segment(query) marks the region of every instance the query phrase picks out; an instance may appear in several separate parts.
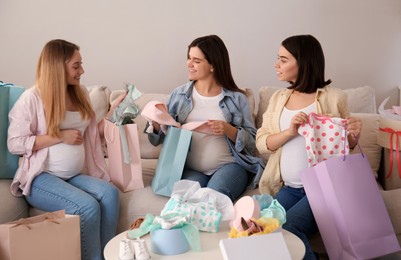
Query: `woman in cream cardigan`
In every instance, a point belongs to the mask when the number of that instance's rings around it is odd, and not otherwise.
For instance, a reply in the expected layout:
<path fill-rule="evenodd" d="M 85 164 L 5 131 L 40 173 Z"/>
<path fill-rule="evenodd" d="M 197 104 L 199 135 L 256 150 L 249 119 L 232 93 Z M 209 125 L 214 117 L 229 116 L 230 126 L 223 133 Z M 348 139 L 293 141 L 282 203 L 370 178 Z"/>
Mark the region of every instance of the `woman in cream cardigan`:
<path fill-rule="evenodd" d="M 316 233 L 318 229 L 300 178 L 300 171 L 308 167 L 308 163 L 306 155 L 304 137 L 298 134 L 298 129 L 301 124 L 308 122 L 308 114 L 312 112 L 332 117 L 347 118 L 348 139 L 350 147 L 354 147 L 361 130 L 361 121 L 357 118 L 350 118 L 346 94 L 341 90 L 329 86 L 332 80 L 324 80 L 325 63 L 323 51 L 319 42 L 312 35 L 297 35 L 285 39 L 279 49 L 277 62 L 275 66 L 278 79 L 282 81 L 288 81 L 291 85 L 287 88 L 278 90 L 272 95 L 267 109 L 263 116 L 262 127 L 257 131 L 256 144 L 260 153 L 272 153 L 269 159 L 259 184 L 260 192 L 273 195 L 287 211 L 287 221 L 282 227 L 295 234 L 302 239 L 306 247 L 305 259 L 315 259 L 316 257 L 311 248 L 308 239 L 312 234 Z"/>

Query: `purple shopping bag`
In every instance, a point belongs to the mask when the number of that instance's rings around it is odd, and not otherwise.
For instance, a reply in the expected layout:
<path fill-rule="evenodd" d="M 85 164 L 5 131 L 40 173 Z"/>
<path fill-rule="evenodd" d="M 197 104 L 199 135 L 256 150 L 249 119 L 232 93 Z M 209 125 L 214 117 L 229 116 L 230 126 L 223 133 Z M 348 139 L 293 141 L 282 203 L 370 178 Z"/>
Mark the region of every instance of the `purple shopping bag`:
<path fill-rule="evenodd" d="M 301 172 L 301 178 L 328 255 L 332 260 L 339 259 L 369 259 L 392 253 L 400 250 L 395 233 L 368 159 L 363 153 L 331 158 Z"/>

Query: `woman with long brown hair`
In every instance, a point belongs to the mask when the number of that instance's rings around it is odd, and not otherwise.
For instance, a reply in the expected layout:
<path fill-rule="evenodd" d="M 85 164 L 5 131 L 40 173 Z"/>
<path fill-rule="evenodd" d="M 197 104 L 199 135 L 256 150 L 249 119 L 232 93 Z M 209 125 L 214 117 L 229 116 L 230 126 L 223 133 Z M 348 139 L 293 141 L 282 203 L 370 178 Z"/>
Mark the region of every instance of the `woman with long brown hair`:
<path fill-rule="evenodd" d="M 199 182 L 201 186 L 210 188 L 225 194 L 234 202 L 248 186 L 255 188 L 264 169 L 264 163 L 260 158 L 254 157 L 256 129 L 253 120 L 251 111 L 244 91 L 237 86 L 232 76 L 228 51 L 223 41 L 216 35 L 209 35 L 197 38 L 189 44 L 187 52 L 187 65 L 189 82 L 175 89 L 171 94 L 167 102 L 169 114 L 181 124 L 198 121 L 207 121 L 211 134 L 193 132 L 191 148 L 187 156 L 185 167 L 182 178 Z M 158 125 L 154 126 L 154 133 L 149 134 L 149 139 L 154 145 L 162 142 L 164 136 Z"/>

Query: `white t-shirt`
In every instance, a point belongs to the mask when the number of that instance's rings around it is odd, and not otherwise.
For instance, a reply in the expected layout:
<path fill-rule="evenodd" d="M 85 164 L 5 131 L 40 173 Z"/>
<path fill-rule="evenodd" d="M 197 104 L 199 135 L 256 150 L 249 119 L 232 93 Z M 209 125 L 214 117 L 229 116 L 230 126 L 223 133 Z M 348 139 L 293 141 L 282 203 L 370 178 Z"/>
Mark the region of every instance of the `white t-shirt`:
<path fill-rule="evenodd" d="M 81 173 L 85 160 L 85 150 L 83 144 L 79 145 L 71 145 L 63 143 L 60 143 L 49 147 L 48 155 L 46 160 L 45 165 L 44 171 L 48 172 L 63 179 L 68 179 L 80 173 Z M 84 132 L 89 124 L 89 120 L 82 120 L 79 112 L 71 111 L 67 111 L 64 121 L 60 123 L 59 130 L 72 129 L 76 129 L 80 131 L 83 136 Z"/>
<path fill-rule="evenodd" d="M 295 188 L 299 188 L 303 187 L 300 177 L 300 172 L 308 167 L 307 157 L 306 150 L 306 142 L 304 136 L 298 135 L 293 138 L 283 145 L 282 150 L 280 161 L 280 165 L 281 175 L 285 184 L 286 185 Z M 302 111 L 307 114 L 317 111 L 315 102 L 307 107 L 299 110 L 289 110 L 285 106 L 280 117 L 280 129 L 288 129 L 290 125 L 291 119 L 298 113 Z"/>
<path fill-rule="evenodd" d="M 216 136 L 193 131 L 191 148 L 187 156 L 186 165 L 188 168 L 202 172 L 207 175 L 211 175 L 221 166 L 230 162 L 234 162 L 234 158 L 231 153 L 226 140 L 224 136 Z M 224 116 L 219 104 L 223 97 L 222 93 L 213 97 L 209 97 L 201 96 L 194 87 L 192 96 L 193 100 L 193 109 L 187 117 L 186 122 L 213 120 L 225 120 Z"/>

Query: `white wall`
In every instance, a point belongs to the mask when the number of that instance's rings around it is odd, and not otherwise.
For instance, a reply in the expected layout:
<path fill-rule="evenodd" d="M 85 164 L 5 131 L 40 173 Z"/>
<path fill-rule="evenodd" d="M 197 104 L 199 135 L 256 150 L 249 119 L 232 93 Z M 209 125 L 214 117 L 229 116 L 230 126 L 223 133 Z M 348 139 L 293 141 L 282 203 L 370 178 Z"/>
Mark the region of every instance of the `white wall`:
<path fill-rule="evenodd" d="M 287 86 L 276 79 L 273 67 L 281 41 L 286 37 L 297 34 L 312 34 L 318 38 L 326 54 L 327 77 L 332 79 L 335 86 L 345 88 L 369 85 L 375 88 L 378 105 L 386 96 L 392 96 L 388 104 L 398 104 L 398 86 L 401 82 L 401 1 L 396 0 L 247 0 L 97 0 L 0 0 L 0 80 L 25 86 L 31 86 L 34 80 L 37 59 L 44 44 L 50 39 L 61 38 L 80 44 L 86 73 L 82 79 L 84 85 L 104 84 L 113 89 L 121 89 L 125 82 L 133 83 L 144 92 L 161 92 L 168 93 L 175 87 L 187 81 L 186 62 L 187 45 L 196 37 L 215 33 L 224 40 L 230 53 L 233 74 L 239 86 L 252 88 L 256 94 L 260 86 L 268 85 Z"/>

